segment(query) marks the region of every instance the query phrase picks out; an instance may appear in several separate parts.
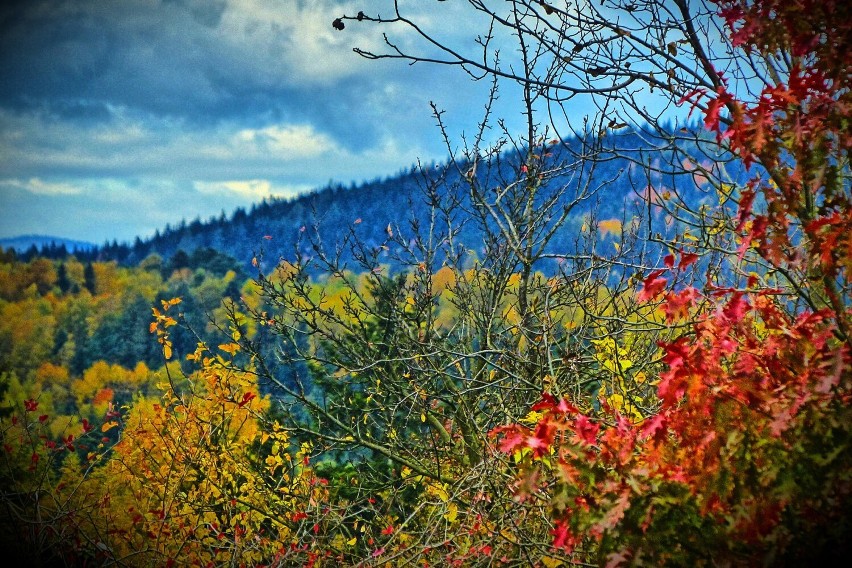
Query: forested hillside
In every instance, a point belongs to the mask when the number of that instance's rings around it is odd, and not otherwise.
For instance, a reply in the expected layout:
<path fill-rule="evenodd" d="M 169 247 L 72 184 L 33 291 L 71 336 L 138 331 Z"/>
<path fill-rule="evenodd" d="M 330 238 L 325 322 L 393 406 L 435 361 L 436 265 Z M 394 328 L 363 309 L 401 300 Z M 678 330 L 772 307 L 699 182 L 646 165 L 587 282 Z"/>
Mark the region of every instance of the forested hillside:
<path fill-rule="evenodd" d="M 114 242 L 78 251 L 46 242 L 20 252 L 23 259 L 39 256 L 57 259 L 73 253 L 80 260 L 118 261 L 122 266 L 134 266 L 153 254 L 176 267 L 197 250 L 211 248 L 235 259 L 250 272 L 252 259 L 262 256 L 270 267 L 281 258 L 292 261 L 296 256 L 311 257 L 318 254 L 314 244 L 325 243 L 328 255 L 355 230 L 363 243 L 374 246 L 384 242 L 388 228 L 406 228 L 413 222 L 427 224 L 434 199 L 448 205 L 456 202 L 460 215 L 468 215 L 471 209 L 466 176 L 473 163 L 463 156 L 449 163 L 415 166 L 392 177 L 345 187 L 335 183 L 298 198 L 265 200 L 250 207 L 204 221 L 199 218 L 159 229 L 153 237 L 129 243 Z M 707 183 L 696 183 L 702 168 L 719 169 L 725 164 L 725 178 L 734 181 L 742 178 L 743 172 L 724 155 L 713 155 L 709 145 L 694 141 L 680 146 L 677 152 L 663 151 L 653 146 L 637 131 L 623 125 L 615 129 L 605 129 L 601 147 L 600 132 L 567 139 L 552 147 L 554 163 L 595 146 L 597 157 L 594 162 L 547 177 L 551 192 L 568 186 L 573 194 L 583 184 L 591 189 L 580 202 L 571 204 L 571 216 L 549 243 L 550 253 L 576 253 L 578 233 L 583 226 L 607 220 L 602 237 L 620 232 L 620 226 L 644 215 L 648 196 L 661 200 L 679 198 L 695 209 L 716 199 Z M 477 177 L 494 185 L 518 175 L 528 148 L 501 146 L 500 153 L 478 163 Z M 482 241 L 483 233 L 474 223 L 460 225 L 458 238 L 473 245 Z M 398 269 L 397 250 L 383 250 L 381 260 Z M 683 163 L 691 163 L 696 174 L 683 173 Z M 353 263 L 351 252 L 344 247 L 343 260 Z M 653 163 L 650 173 L 640 166 L 649 160 Z M 607 146 L 630 149 L 607 152 Z"/>

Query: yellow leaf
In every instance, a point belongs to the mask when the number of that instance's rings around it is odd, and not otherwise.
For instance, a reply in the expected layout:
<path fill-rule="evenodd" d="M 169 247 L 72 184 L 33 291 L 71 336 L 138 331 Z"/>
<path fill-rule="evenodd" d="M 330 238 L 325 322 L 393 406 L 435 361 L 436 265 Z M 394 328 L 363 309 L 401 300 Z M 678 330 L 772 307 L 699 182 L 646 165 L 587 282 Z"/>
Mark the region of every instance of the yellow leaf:
<path fill-rule="evenodd" d="M 355 546 L 357 543 L 357 537 L 354 537 L 349 540 L 345 543 L 349 546 Z"/>
<path fill-rule="evenodd" d="M 118 422 L 114 421 L 110 421 L 105 423 L 104 423 L 101 428 L 101 432 L 106 432 L 115 427 L 119 425 Z"/>
<path fill-rule="evenodd" d="M 219 349 L 231 355 L 233 355 L 240 350 L 240 345 L 233 343 L 223 344 L 219 345 Z"/>
<path fill-rule="evenodd" d="M 615 409 L 620 411 L 624 407 L 623 395 L 616 393 L 609 397 L 609 402 L 611 406 Z"/>
<path fill-rule="evenodd" d="M 618 235 L 621 231 L 622 225 L 621 221 L 617 219 L 607 219 L 599 222 L 598 227 L 601 236 L 605 236 L 608 234 Z"/>
<path fill-rule="evenodd" d="M 444 518 L 448 521 L 453 523 L 456 519 L 458 514 L 458 506 L 454 503 L 450 503 L 447 508 L 447 512 L 444 514 Z"/>
<path fill-rule="evenodd" d="M 542 419 L 543 413 L 535 411 L 530 411 L 525 417 L 520 420 L 522 423 L 531 424 L 536 424 Z"/>

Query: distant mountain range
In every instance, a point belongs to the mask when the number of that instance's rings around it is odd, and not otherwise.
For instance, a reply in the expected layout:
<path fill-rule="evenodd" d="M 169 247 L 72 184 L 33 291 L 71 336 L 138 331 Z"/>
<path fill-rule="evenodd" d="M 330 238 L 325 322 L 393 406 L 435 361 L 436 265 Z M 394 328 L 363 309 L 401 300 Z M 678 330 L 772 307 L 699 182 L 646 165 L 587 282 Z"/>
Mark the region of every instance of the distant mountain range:
<path fill-rule="evenodd" d="M 64 247 L 68 254 L 73 254 L 76 252 L 89 252 L 99 248 L 94 243 L 51 236 L 39 235 L 26 235 L 8 238 L 0 238 L 0 248 L 6 250 L 13 249 L 18 253 L 25 253 L 34 247 L 41 252 L 43 248 L 48 251 L 52 249 L 58 251 Z"/>
<path fill-rule="evenodd" d="M 482 240 L 475 227 L 464 225 L 464 215 L 471 209 L 463 177 L 468 166 L 460 163 L 455 169 L 432 165 L 423 169 L 413 167 L 392 177 L 347 187 L 333 184 L 294 199 L 269 199 L 245 209 L 239 208 L 231 214 L 203 221 L 199 218 L 173 227 L 168 225 L 148 239 L 137 238 L 134 243 L 115 243 L 95 246 L 90 243 L 34 236 L 0 240 L 0 247 L 33 252 L 33 244 L 43 256 L 58 257 L 73 253 L 82 260 L 114 260 L 124 264 L 136 264 L 153 253 L 167 261 L 180 251 L 191 255 L 195 250 L 208 249 L 233 257 L 235 263 L 249 269 L 262 250 L 261 262 L 268 266 L 276 264 L 280 258 L 291 260 L 297 255 L 306 258 L 320 254 L 314 244 L 320 240 L 328 253 L 353 234 L 368 249 L 379 250 L 380 261 L 393 264 L 395 250 L 381 248 L 389 233 L 404 234 L 413 232 L 412 219 L 424 227 L 432 211 L 427 195 L 431 189 L 431 199 L 443 205 L 457 198 L 456 221 L 462 228 L 457 240 L 472 248 L 482 246 Z M 716 202 L 716 197 L 699 190 L 691 176 L 667 179 L 658 174 L 650 176 L 623 156 L 606 155 L 596 164 L 589 186 L 598 189 L 591 198 L 572 209 L 570 218 L 551 242 L 551 251 L 569 253 L 576 248 L 576 236 L 586 217 L 593 211 L 597 220 L 629 220 L 639 207 L 645 208 L 639 195 L 649 184 L 673 190 L 696 206 L 703 202 Z M 500 179 L 516 180 L 520 170 L 518 159 L 509 154 L 503 154 L 477 169 L 476 176 L 489 176 L 488 184 Z M 637 136 L 622 136 L 621 146 L 631 147 L 637 161 L 648 163 L 648 155 L 658 162 L 667 159 Z M 573 169 L 550 181 L 570 188 L 583 178 Z M 343 250 L 343 259 L 352 261 L 353 253 Z M 575 140 L 567 143 L 579 151 L 580 142 Z"/>

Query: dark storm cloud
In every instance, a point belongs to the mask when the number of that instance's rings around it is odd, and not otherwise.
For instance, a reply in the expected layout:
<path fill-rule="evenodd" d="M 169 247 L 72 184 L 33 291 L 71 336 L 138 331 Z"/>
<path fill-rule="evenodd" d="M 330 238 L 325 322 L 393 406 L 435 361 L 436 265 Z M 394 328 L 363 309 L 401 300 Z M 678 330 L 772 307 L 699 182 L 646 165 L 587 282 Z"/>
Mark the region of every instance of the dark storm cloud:
<path fill-rule="evenodd" d="M 446 153 L 428 104 L 435 99 L 455 128 L 474 128 L 481 111 L 486 85 L 470 83 L 457 69 L 405 65 L 390 61 L 371 62 L 352 54 L 352 46 L 381 49 L 381 31 L 371 26 L 348 26 L 344 34 L 331 28 L 333 17 L 359 9 L 345 0 L 32 0 L 0 7 L 0 237 L 36 231 L 80 238 L 109 238 L 132 239 L 144 224 L 148 235 L 170 214 L 173 222 L 250 203 L 269 195 L 289 195 L 324 185 L 330 178 L 345 183 L 393 174 L 420 159 L 441 159 Z M 449 25 L 432 17 L 431 25 L 446 29 Z M 98 224 L 83 221 L 94 217 L 110 221 Z M 427 25 L 431 8 L 423 7 Z"/>
<path fill-rule="evenodd" d="M 5 8 L 0 43 L 0 106 L 22 110 L 40 108 L 66 116 L 104 120 L 107 108 L 121 106 L 154 115 L 180 118 L 190 125 L 221 120 L 237 119 L 258 122 L 266 120 L 296 121 L 306 116 L 326 130 L 345 137 L 357 146 L 378 135 L 374 128 L 376 111 L 389 112 L 374 105 L 387 102 L 381 91 L 391 66 L 366 64 L 350 52 L 351 45 L 371 43 L 348 29 L 346 36 L 332 31 L 326 18 L 336 12 L 333 7 L 304 8 L 293 2 L 257 2 L 268 7 L 269 14 L 256 14 L 248 7 L 234 3 L 230 8 L 224 0 L 165 0 L 161 2 L 89 0 L 39 0 Z M 439 91 L 440 84 L 428 79 L 437 71 L 425 67 L 415 73 L 407 72 L 406 81 Z M 409 98 L 390 102 L 402 107 L 419 100 Z M 420 111 L 428 115 L 428 105 Z"/>
<path fill-rule="evenodd" d="M 33 2 L 17 8 L 22 11 L 6 21 L 0 43 L 0 73 L 4 79 L 0 92 L 0 98 L 5 104 L 20 107 L 72 100 L 107 102 L 156 113 L 192 117 L 195 113 L 212 115 L 231 94 L 221 80 L 217 86 L 211 80 L 221 56 L 209 35 L 209 29 L 202 23 L 213 24 L 215 12 L 202 12 L 192 6 L 170 2 L 149 9 L 132 0 L 127 2 L 87 1 Z M 221 17 L 222 2 L 217 18 Z"/>
<path fill-rule="evenodd" d="M 282 112 L 287 106 L 286 95 L 331 85 L 349 72 L 342 66 L 328 74 L 329 60 L 340 56 L 331 42 L 325 55 L 317 45 L 314 53 L 307 52 L 313 42 L 336 40 L 324 26 L 316 25 L 315 38 L 293 38 L 296 17 L 289 26 L 287 18 L 293 11 L 292 3 L 266 3 L 281 21 L 269 21 L 235 4 L 224 20 L 226 3 L 188 0 L 167 0 L 162 2 L 42 0 L 5 8 L 0 39 L 0 104 L 21 108 L 71 101 L 106 102 L 160 115 L 171 115 L 190 120 L 225 119 L 249 114 Z M 310 14 L 303 11 L 298 17 L 305 18 Z"/>

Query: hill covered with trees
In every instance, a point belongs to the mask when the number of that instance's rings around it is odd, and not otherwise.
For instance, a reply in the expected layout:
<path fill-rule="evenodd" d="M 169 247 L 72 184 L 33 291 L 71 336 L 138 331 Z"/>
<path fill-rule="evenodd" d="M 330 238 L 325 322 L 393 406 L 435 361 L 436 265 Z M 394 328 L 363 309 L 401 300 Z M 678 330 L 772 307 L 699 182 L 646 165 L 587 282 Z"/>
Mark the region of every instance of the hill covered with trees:
<path fill-rule="evenodd" d="M 168 268 L 185 268 L 189 256 L 211 254 L 211 249 L 235 260 L 246 271 L 252 270 L 252 259 L 265 259 L 269 266 L 280 260 L 317 256 L 316 244 L 325 243 L 329 255 L 357 229 L 358 239 L 371 247 L 384 242 L 389 227 L 398 230 L 412 223 L 427 224 L 436 202 L 455 208 L 460 216 L 470 216 L 472 206 L 466 177 L 474 162 L 461 155 L 449 163 L 414 166 L 391 177 L 346 187 L 336 183 L 292 199 L 268 199 L 245 209 L 203 221 L 199 218 L 163 228 L 147 239 L 137 238 L 133 244 L 115 242 L 73 249 L 66 244 L 45 241 L 18 251 L 23 261 L 38 256 L 57 259 L 72 255 L 83 261 L 116 261 L 125 266 L 137 265 L 151 255 L 157 255 Z M 576 238 L 583 226 L 606 220 L 601 237 L 613 236 L 623 225 L 643 215 L 647 195 L 685 200 L 694 209 L 714 199 L 707 184 L 695 184 L 696 175 L 676 175 L 684 159 L 695 163 L 695 168 L 715 168 L 728 159 L 717 155 L 699 141 L 680 145 L 678 152 L 662 151 L 643 137 L 642 132 L 620 124 L 618 128 L 569 138 L 552 145 L 551 151 L 564 157 L 554 158 L 554 164 L 595 148 L 596 160 L 580 169 L 572 168 L 548 176 L 547 183 L 552 192 L 564 195 L 567 188 L 574 194 L 582 185 L 588 189 L 582 200 L 571 204 L 566 197 L 561 206 L 571 206 L 570 216 L 550 241 L 550 252 L 576 253 Z M 478 176 L 496 186 L 519 175 L 528 148 L 503 142 L 488 160 L 477 160 Z M 460 224 L 458 237 L 474 246 L 484 236 L 475 223 Z M 393 250 L 382 250 L 382 261 L 398 268 Z M 732 180 L 742 178 L 742 170 L 733 171 L 729 163 L 726 176 Z M 346 261 L 355 262 L 350 250 L 342 250 Z M 651 157 L 652 172 L 641 168 Z M 601 151 L 611 144 L 613 151 Z"/>

